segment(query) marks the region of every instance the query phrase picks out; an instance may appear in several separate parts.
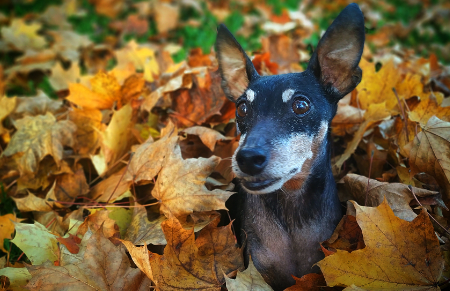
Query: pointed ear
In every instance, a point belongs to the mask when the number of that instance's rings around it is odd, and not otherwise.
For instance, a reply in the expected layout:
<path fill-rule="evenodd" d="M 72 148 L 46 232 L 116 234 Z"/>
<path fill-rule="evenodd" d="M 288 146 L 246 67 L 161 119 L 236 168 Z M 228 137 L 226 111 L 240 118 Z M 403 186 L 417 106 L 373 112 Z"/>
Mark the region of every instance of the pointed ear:
<path fill-rule="evenodd" d="M 362 76 L 362 71 L 358 66 L 363 51 L 365 36 L 364 17 L 358 5 L 353 2 L 343 10 L 334 21 L 320 40 L 316 50 L 311 58 L 308 67 L 317 77 L 327 90 L 340 98 L 344 96 L 355 88 L 361 80 Z"/>
<path fill-rule="evenodd" d="M 215 48 L 219 65 L 219 69 L 222 79 L 222 88 L 229 99 L 234 102 L 242 95 L 247 88 L 250 82 L 251 81 L 259 76 L 250 60 L 240 45 L 229 30 L 223 24 L 219 24 L 217 38 L 215 44 Z"/>

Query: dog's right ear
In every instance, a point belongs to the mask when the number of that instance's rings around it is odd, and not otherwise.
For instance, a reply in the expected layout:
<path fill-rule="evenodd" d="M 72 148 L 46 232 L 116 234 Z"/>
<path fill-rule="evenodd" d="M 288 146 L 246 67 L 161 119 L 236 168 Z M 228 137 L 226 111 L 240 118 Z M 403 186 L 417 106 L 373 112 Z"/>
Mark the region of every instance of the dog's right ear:
<path fill-rule="evenodd" d="M 234 102 L 245 92 L 250 82 L 259 76 L 251 61 L 235 38 L 234 37 L 224 24 L 219 24 L 217 38 L 215 44 L 215 48 L 219 65 L 219 69 L 222 79 L 222 88 L 229 99 Z"/>

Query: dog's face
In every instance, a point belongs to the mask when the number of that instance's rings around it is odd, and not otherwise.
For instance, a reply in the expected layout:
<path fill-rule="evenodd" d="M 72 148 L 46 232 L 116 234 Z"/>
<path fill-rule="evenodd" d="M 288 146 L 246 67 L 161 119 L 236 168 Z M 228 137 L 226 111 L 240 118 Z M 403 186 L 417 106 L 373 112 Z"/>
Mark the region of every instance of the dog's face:
<path fill-rule="evenodd" d="M 235 39 L 225 26 L 219 26 L 216 48 L 222 80 L 222 86 L 228 98 L 236 103 L 236 119 L 238 130 L 241 134 L 240 144 L 232 159 L 233 170 L 246 191 L 253 194 L 263 194 L 270 193 L 282 188 L 293 189 L 300 189 L 314 164 L 314 160 L 318 155 L 326 154 L 329 125 L 335 114 L 338 100 L 354 89 L 361 79 L 362 73 L 358 66 L 364 45 L 364 19 L 357 4 L 351 4 L 341 12 L 319 42 L 318 46 L 310 61 L 308 68 L 305 72 L 281 75 L 260 77 L 257 73 L 248 57 Z"/>

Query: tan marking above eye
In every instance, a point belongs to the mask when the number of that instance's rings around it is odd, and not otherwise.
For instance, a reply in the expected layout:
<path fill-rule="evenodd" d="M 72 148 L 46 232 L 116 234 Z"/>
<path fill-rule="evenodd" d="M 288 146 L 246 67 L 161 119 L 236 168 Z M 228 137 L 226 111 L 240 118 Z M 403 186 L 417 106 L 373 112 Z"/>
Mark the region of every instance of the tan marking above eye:
<path fill-rule="evenodd" d="M 256 95 L 254 91 L 250 89 L 249 88 L 246 92 L 247 99 L 250 103 L 254 101 Z"/>

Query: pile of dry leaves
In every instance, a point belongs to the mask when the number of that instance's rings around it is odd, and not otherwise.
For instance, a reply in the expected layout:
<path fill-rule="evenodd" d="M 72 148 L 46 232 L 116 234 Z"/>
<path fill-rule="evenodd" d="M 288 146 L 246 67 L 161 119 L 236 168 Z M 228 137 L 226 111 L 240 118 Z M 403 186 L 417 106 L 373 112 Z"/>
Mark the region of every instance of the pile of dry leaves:
<path fill-rule="evenodd" d="M 0 177 L 3 191 L 14 200 L 19 213 L 0 216 L 0 242 L 8 239 L 24 253 L 11 261 L 11 247 L 0 246 L 6 256 L 0 258 L 0 290 L 78 290 L 88 287 L 97 290 L 221 290 L 270 289 L 251 262 L 245 271 L 241 249 L 236 242 L 232 225 L 219 226 L 220 213 L 234 189 L 230 158 L 238 144 L 234 122 L 235 107 L 222 93 L 214 52 L 205 55 L 200 49 L 193 49 L 185 61 L 175 64 L 170 54 L 181 45 L 161 42 L 168 32 L 178 27 L 179 5 L 197 6 L 196 1 L 162 2 L 139 2 L 139 13 L 110 25 L 119 32 L 146 33 L 146 17 L 154 17 L 160 33 L 154 42 L 142 44 L 117 37 L 104 44 L 95 44 L 85 36 L 75 33 L 65 19 L 80 12 L 75 1 L 68 0 L 38 16 L 3 19 L 0 47 L 1 52 L 19 51 L 23 53 L 14 63 L 2 66 L 0 105 Z M 319 290 L 319 286 L 341 286 L 348 290 L 441 290 L 450 280 L 450 213 L 447 208 L 450 197 L 450 67 L 442 65 L 433 53 L 428 58 L 416 57 L 413 51 L 384 48 L 383 35 L 370 35 L 360 65 L 364 77 L 359 86 L 341 101 L 332 126 L 334 137 L 333 167 L 341 201 L 347 204 L 347 212 L 331 238 L 318 246 L 327 257 L 318 263 L 323 274 L 311 274 L 296 279 L 297 283 L 286 290 Z M 260 5 L 261 16 L 247 18 L 240 34 L 264 22 L 263 50 L 253 55 L 253 62 L 261 75 L 303 71 L 301 64 L 309 59 L 308 47 L 300 40 L 311 36 L 316 27 L 302 10 L 274 16 L 265 5 Z M 5 93 L 11 86 L 25 86 L 36 74 L 45 75 L 59 98 L 51 99 L 41 90 L 33 97 L 9 96 Z M 92 1 L 98 12 L 113 17 L 125 9 L 127 1 Z M 219 19 L 227 11 L 222 6 L 207 5 Z M 112 59 L 115 65 L 108 69 Z"/>

